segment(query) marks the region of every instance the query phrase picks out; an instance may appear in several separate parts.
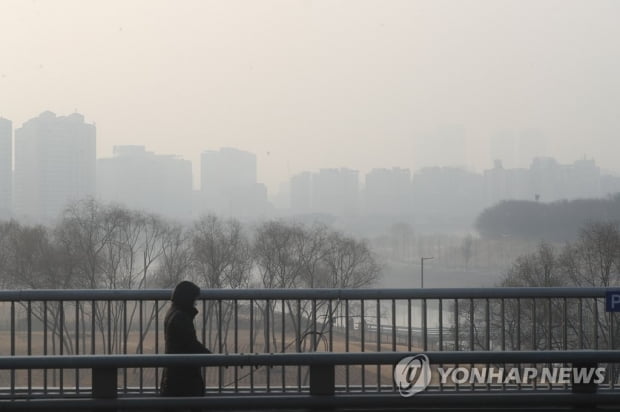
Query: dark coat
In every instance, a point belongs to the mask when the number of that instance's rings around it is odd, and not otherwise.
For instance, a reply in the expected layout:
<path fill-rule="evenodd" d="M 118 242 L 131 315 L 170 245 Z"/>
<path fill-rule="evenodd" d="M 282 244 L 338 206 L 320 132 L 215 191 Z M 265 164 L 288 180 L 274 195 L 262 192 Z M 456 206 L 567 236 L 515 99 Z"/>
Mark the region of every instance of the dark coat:
<path fill-rule="evenodd" d="M 193 320 L 198 312 L 193 305 L 200 292 L 199 288 L 191 282 L 181 282 L 175 289 L 172 298 L 173 302 L 165 317 L 164 323 L 165 343 L 165 354 L 183 354 L 212 353 L 197 339 Z M 205 387 L 201 372 L 201 367 L 184 367 L 164 368 L 161 381 L 161 394 L 165 396 L 202 396 L 205 392 Z"/>

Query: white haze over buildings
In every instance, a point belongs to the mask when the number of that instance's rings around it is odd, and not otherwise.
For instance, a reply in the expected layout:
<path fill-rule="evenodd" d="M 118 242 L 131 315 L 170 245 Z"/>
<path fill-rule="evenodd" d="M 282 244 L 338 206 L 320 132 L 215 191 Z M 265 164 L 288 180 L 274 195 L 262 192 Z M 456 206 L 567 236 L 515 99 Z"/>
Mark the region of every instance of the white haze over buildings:
<path fill-rule="evenodd" d="M 315 0 L 120 1 L 38 1 L 4 0 L 0 6 L 0 116 L 12 120 L 14 130 L 46 109 L 65 116 L 77 110 L 97 126 L 97 157 L 111 157 L 114 146 L 141 145 L 158 154 L 175 154 L 193 162 L 194 188 L 199 188 L 200 152 L 231 146 L 257 154 L 258 182 L 265 183 L 272 195 L 283 182 L 301 171 L 346 167 L 365 174 L 373 168 L 405 167 L 414 171 L 426 165 L 463 166 L 479 171 L 490 168 L 494 157 L 502 157 L 507 167 L 528 167 L 531 155 L 552 155 L 565 164 L 585 156 L 594 158 L 603 169 L 616 169 L 620 126 L 620 2 L 600 0 L 511 1 Z"/>

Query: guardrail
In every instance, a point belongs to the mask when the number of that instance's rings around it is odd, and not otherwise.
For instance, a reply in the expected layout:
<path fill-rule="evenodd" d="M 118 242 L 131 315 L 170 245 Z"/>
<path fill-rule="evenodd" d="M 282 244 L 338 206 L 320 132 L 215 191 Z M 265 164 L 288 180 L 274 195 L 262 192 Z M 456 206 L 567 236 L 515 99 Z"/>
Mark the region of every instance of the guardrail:
<path fill-rule="evenodd" d="M 617 349 L 620 330 L 615 314 L 604 312 L 605 288 L 449 288 L 445 289 L 245 289 L 203 290 L 198 308 L 200 312 L 195 322 L 199 338 L 216 353 L 281 353 L 336 352 L 363 353 L 449 351 L 598 350 Z M 0 290 L 0 354 L 16 356 L 157 354 L 164 352 L 163 319 L 169 304 L 170 290 Z M 255 392 L 279 390 L 297 390 L 308 385 L 309 373 L 307 366 L 280 366 L 266 368 L 216 367 L 205 369 L 206 386 L 217 392 Z M 91 384 L 91 377 L 77 368 L 55 369 L 50 367 L 40 370 L 7 370 L 0 373 L 0 393 L 16 394 L 38 392 L 49 394 L 78 394 Z M 379 367 L 352 367 L 345 365 L 337 377 L 337 384 L 351 392 L 384 388 L 390 374 Z M 119 378 L 122 393 L 154 394 L 160 375 L 159 368 L 121 368 Z M 617 371 L 612 369 L 609 385 L 615 385 Z"/>
<path fill-rule="evenodd" d="M 92 370 L 92 388 L 78 396 L 60 397 L 34 393 L 27 397 L 15 396 L 0 398 L 0 406 L 3 410 L 18 409 L 47 409 L 110 408 L 135 409 L 171 407 L 198 407 L 252 409 L 271 408 L 353 408 L 358 407 L 383 409 L 391 407 L 432 408 L 459 407 L 503 407 L 528 406 L 556 408 L 564 407 L 589 409 L 597 406 L 616 405 L 620 402 L 620 391 L 598 390 L 596 386 L 575 384 L 543 391 L 523 390 L 516 393 L 514 388 L 469 387 L 443 388 L 435 385 L 410 398 L 400 396 L 393 383 L 387 388 L 376 388 L 372 391 L 349 393 L 336 385 L 336 366 L 376 365 L 392 367 L 405 356 L 416 355 L 409 353 L 299 353 L 284 354 L 177 355 L 41 356 L 0 357 L 0 369 L 80 368 Z M 206 397 L 166 398 L 149 395 L 122 394 L 117 383 L 117 371 L 122 368 L 150 368 L 185 365 L 211 367 L 242 367 L 246 368 L 283 366 L 308 367 L 310 372 L 309 386 L 292 394 L 285 391 L 238 394 L 208 393 Z M 604 364 L 620 363 L 620 351 L 565 351 L 477 352 L 425 352 L 432 365 L 453 364 L 509 364 L 528 365 L 559 363 L 594 367 Z"/>

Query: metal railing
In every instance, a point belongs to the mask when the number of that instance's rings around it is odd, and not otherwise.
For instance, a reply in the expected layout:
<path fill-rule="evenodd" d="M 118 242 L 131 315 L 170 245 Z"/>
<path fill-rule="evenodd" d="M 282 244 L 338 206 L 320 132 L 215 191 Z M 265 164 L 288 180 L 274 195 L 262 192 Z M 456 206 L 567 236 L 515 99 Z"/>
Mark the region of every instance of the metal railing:
<path fill-rule="evenodd" d="M 78 396 L 62 397 L 45 396 L 31 397 L 14 396 L 0 401 L 3 409 L 35 409 L 108 408 L 137 409 L 171 407 L 198 407 L 248 409 L 313 407 L 317 408 L 356 407 L 385 409 L 391 407 L 484 407 L 513 408 L 517 406 L 558 408 L 565 407 L 590 410 L 602 406 L 617 405 L 620 400 L 620 391 L 600 390 L 593 386 L 576 383 L 562 389 L 541 391 L 522 388 L 518 391 L 490 387 L 453 390 L 448 391 L 433 386 L 411 398 L 401 396 L 396 389 L 361 392 L 350 392 L 336 384 L 336 366 L 392 366 L 405 356 L 416 355 L 408 353 L 301 353 L 296 354 L 214 355 L 126 355 L 32 356 L 0 357 L 0 369 L 12 370 L 50 368 L 78 368 L 92 372 L 93 387 Z M 310 369 L 310 385 L 303 390 L 293 393 L 280 392 L 244 394 L 209 394 L 205 397 L 155 397 L 151 394 L 119 394 L 117 383 L 117 371 L 122 368 L 152 368 L 184 365 L 214 367 L 269 367 L 304 366 Z M 602 364 L 620 363 L 620 353 L 616 351 L 590 351 L 454 352 L 425 352 L 431 365 L 454 364 L 497 364 L 530 365 L 558 363 L 596 367 Z"/>
<path fill-rule="evenodd" d="M 203 290 L 195 324 L 199 338 L 215 353 L 275 353 L 340 352 L 353 353 L 469 351 L 614 350 L 617 346 L 620 329 L 614 314 L 605 312 L 605 288 L 474 288 L 462 289 L 249 289 Z M 0 291 L 0 355 L 17 356 L 157 354 L 164 352 L 163 319 L 169 304 L 170 290 L 21 290 L 17 291 Z M 302 365 L 273 365 L 269 367 L 251 368 L 237 366 L 204 368 L 205 380 L 209 391 L 218 393 L 299 392 L 309 385 L 309 367 Z M 60 396 L 79 395 L 92 385 L 91 376 L 77 367 L 59 368 L 48 367 L 43 369 L 9 370 L 0 371 L 0 394 L 11 396 Z M 336 368 L 336 384 L 346 392 L 366 392 L 392 390 L 392 366 L 362 365 L 341 365 Z M 119 369 L 119 386 L 122 393 L 156 394 L 161 368 L 124 368 Z M 610 363 L 605 386 L 614 389 L 619 375 L 617 368 Z M 547 385 L 531 389 L 546 390 Z"/>

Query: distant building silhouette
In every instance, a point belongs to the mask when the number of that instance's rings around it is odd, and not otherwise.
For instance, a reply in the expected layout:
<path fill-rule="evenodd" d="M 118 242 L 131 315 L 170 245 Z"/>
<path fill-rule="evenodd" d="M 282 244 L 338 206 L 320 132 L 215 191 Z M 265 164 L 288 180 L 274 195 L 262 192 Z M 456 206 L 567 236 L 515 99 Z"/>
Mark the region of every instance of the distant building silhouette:
<path fill-rule="evenodd" d="M 218 151 L 209 150 L 202 153 L 201 158 L 201 190 L 203 203 L 202 212 L 208 212 L 237 217 L 250 217 L 263 214 L 269 210 L 266 186 L 257 182 L 257 162 L 255 154 L 231 148 L 223 148 Z"/>
<path fill-rule="evenodd" d="M 600 169 L 596 164 L 594 159 L 584 159 L 575 161 L 572 165 L 568 166 L 566 181 L 567 181 L 566 193 L 575 198 L 595 198 L 601 196 L 601 173 Z"/>
<path fill-rule="evenodd" d="M 602 175 L 601 178 L 601 195 L 605 197 L 610 196 L 615 196 L 620 194 L 620 176 L 614 175 Z"/>
<path fill-rule="evenodd" d="M 5 219 L 11 217 L 12 207 L 12 181 L 13 177 L 12 168 L 12 122 L 4 118 L 0 118 L 0 219 Z"/>
<path fill-rule="evenodd" d="M 22 124 L 24 125 L 15 131 L 15 168 L 14 211 L 17 216 L 36 221 L 47 221 L 57 218 L 60 213 L 69 203 L 95 194 L 96 144 L 96 130 L 94 124 L 86 124 L 81 114 L 75 113 L 68 116 L 58 116 L 48 111 Z"/>
<path fill-rule="evenodd" d="M 336 216 L 353 216 L 359 214 L 359 182 L 358 171 L 341 167 L 340 169 L 320 169 L 319 172 L 313 175 L 313 209 L 317 212 L 330 214 Z"/>
<path fill-rule="evenodd" d="M 547 202 L 565 199 L 586 198 L 594 198 L 600 196 L 600 171 L 593 160 L 580 160 L 576 161 L 571 165 L 561 165 L 555 159 L 547 157 L 538 157 L 533 160 L 530 169 L 530 198 L 535 194 L 539 194 L 541 200 Z"/>
<path fill-rule="evenodd" d="M 565 165 L 560 164 L 552 157 L 537 157 L 532 160 L 529 169 L 504 169 L 500 161 L 496 161 L 495 167 L 484 172 L 485 197 L 488 205 L 492 205 L 502 200 L 539 200 L 543 202 L 549 202 L 566 199 L 587 198 L 596 198 L 601 196 L 601 187 L 602 183 L 600 169 L 592 159 L 577 160 L 573 164 Z"/>
<path fill-rule="evenodd" d="M 295 213 L 307 214 L 313 212 L 312 185 L 312 173 L 305 171 L 307 172 L 302 172 L 292 177 L 290 183 L 290 199 L 291 210 Z"/>
<path fill-rule="evenodd" d="M 503 130 L 491 136 L 489 144 L 490 153 L 490 160 L 493 162 L 499 159 L 505 169 L 528 168 L 533 158 L 547 156 L 549 151 L 547 138 L 539 131 L 535 129 L 523 129 L 521 130 Z"/>
<path fill-rule="evenodd" d="M 483 171 L 484 191 L 485 206 L 489 206 L 497 203 L 502 200 L 515 199 L 527 199 L 531 191 L 529 188 L 529 170 L 520 168 L 504 169 L 502 160 L 496 160 L 493 169 Z"/>
<path fill-rule="evenodd" d="M 394 168 L 392 169 L 373 169 L 365 176 L 364 199 L 364 213 L 370 215 L 393 216 L 400 216 L 412 214 L 412 200 L 411 173 L 409 169 Z"/>
<path fill-rule="evenodd" d="M 460 168 L 444 167 L 430 167 L 419 170 L 413 177 L 413 208 L 417 216 L 423 217 L 421 221 L 439 218 L 444 219 L 463 218 L 477 214 L 484 206 L 483 189 L 483 181 L 481 175 Z"/>
<path fill-rule="evenodd" d="M 192 169 L 191 162 L 172 155 L 160 155 L 147 151 L 144 146 L 136 146 L 124 145 L 114 147 L 113 157 L 97 159 L 97 189 L 98 197 L 105 201 L 119 203 L 131 208 L 143 210 L 165 216 L 188 221 L 192 216 Z"/>
<path fill-rule="evenodd" d="M 359 171 L 345 168 L 334 169 L 320 169 L 317 173 L 303 172 L 292 177 L 290 190 L 291 196 L 291 211 L 297 214 L 316 213 L 337 216 L 353 216 L 359 214 Z"/>

